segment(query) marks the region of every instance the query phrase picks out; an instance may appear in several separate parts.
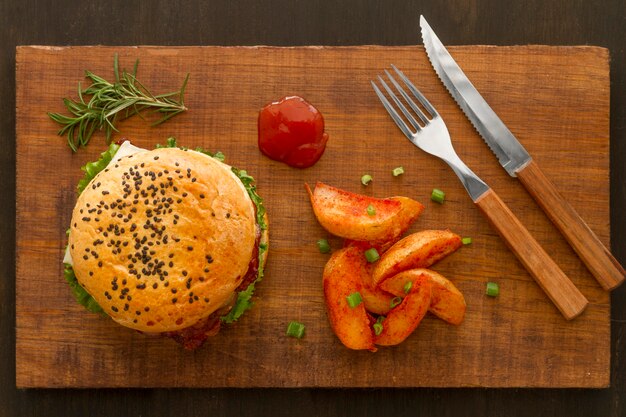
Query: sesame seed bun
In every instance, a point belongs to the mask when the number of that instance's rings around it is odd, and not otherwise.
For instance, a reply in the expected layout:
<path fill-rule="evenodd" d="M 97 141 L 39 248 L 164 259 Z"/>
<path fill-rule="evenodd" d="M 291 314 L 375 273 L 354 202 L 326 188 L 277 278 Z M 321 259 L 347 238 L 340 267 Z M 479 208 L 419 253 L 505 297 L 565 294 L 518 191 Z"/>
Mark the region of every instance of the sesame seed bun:
<path fill-rule="evenodd" d="M 124 326 L 144 332 L 156 333 L 177 331 L 193 325 L 230 302 L 247 271 L 258 241 L 254 205 L 241 181 L 233 174 L 229 166 L 199 152 L 174 148 L 161 148 L 124 157 L 98 174 L 79 197 L 73 212 L 69 239 L 70 251 L 77 280 L 113 320 Z M 260 241 L 268 241 L 265 230 Z"/>

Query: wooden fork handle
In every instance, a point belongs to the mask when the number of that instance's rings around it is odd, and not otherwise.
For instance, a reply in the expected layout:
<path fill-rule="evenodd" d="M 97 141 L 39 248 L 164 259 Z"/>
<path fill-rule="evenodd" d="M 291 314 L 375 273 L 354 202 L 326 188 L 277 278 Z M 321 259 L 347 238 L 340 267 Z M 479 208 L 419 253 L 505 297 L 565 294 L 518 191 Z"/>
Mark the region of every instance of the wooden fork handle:
<path fill-rule="evenodd" d="M 478 198 L 475 203 L 489 220 L 513 252 L 567 320 L 571 320 L 583 312 L 589 302 L 543 249 L 530 233 L 497 195 L 493 190 L 489 189 Z"/>
<path fill-rule="evenodd" d="M 532 196 L 551 220 L 555 224 L 602 287 L 606 290 L 610 290 L 620 285 L 624 280 L 626 271 L 603 244 L 585 222 L 571 206 L 559 193 L 552 183 L 543 173 L 537 164 L 533 160 L 516 174 Z"/>

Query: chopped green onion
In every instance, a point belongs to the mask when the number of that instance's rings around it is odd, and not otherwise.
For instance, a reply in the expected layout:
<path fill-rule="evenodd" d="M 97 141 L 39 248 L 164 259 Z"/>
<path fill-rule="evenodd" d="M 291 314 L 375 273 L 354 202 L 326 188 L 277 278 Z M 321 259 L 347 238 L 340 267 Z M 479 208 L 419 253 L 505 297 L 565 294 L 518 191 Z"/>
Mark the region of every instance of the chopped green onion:
<path fill-rule="evenodd" d="M 290 322 L 287 328 L 286 335 L 292 337 L 300 339 L 304 336 L 305 326 L 304 324 L 295 321 L 291 321 L 293 322 Z"/>
<path fill-rule="evenodd" d="M 355 292 L 346 297 L 348 304 L 351 308 L 355 308 L 356 307 L 362 303 L 362 298 L 360 293 L 359 292 Z"/>
<path fill-rule="evenodd" d="M 445 194 L 444 192 L 436 188 L 432 190 L 431 196 L 431 200 L 436 202 L 440 204 L 443 204 L 445 198 Z"/>
<path fill-rule="evenodd" d="M 404 174 L 404 170 L 402 166 L 401 166 L 394 168 L 392 171 L 392 175 L 395 177 L 400 176 L 398 175 Z"/>
<path fill-rule="evenodd" d="M 462 244 L 464 245 L 468 245 L 472 243 L 472 238 L 470 237 L 463 237 L 462 240 Z"/>
<path fill-rule="evenodd" d="M 374 216 L 376 214 L 376 210 L 375 208 L 372 204 L 368 205 L 368 206 L 366 210 L 368 215 L 370 216 Z"/>
<path fill-rule="evenodd" d="M 380 335 L 382 332 L 384 327 L 383 324 L 382 324 L 386 317 L 381 315 L 377 318 L 376 322 L 373 326 L 374 331 L 376 336 Z"/>
<path fill-rule="evenodd" d="M 393 308 L 402 303 L 402 298 L 400 297 L 395 297 L 391 300 L 390 305 L 390 307 Z"/>
<path fill-rule="evenodd" d="M 361 183 L 366 186 L 373 180 L 373 177 L 371 175 L 367 174 L 366 174 L 361 177 Z"/>
<path fill-rule="evenodd" d="M 327 240 L 325 239 L 321 239 L 317 241 L 317 244 L 318 248 L 321 253 L 329 253 L 331 249 L 329 244 Z"/>
<path fill-rule="evenodd" d="M 486 295 L 493 297 L 494 297 L 498 296 L 499 292 L 499 287 L 497 283 L 493 282 L 488 282 L 486 286 Z"/>
<path fill-rule="evenodd" d="M 412 288 L 413 286 L 413 282 L 411 281 L 407 281 L 403 288 L 405 294 L 408 294 Z"/>
<path fill-rule="evenodd" d="M 378 252 L 375 248 L 371 248 L 364 252 L 364 254 L 368 262 L 372 263 L 376 261 L 380 258 L 380 256 Z"/>

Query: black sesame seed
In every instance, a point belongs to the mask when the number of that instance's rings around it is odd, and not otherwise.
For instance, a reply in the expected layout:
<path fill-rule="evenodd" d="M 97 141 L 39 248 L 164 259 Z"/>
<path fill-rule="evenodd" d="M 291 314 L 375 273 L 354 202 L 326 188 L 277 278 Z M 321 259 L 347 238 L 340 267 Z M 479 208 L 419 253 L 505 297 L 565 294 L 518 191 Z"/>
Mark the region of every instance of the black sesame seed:
<path fill-rule="evenodd" d="M 115 306 L 111 306 L 111 308 L 114 312 L 118 312 L 118 308 Z"/>
<path fill-rule="evenodd" d="M 172 303 L 176 303 L 177 302 L 177 298 L 172 298 Z"/>

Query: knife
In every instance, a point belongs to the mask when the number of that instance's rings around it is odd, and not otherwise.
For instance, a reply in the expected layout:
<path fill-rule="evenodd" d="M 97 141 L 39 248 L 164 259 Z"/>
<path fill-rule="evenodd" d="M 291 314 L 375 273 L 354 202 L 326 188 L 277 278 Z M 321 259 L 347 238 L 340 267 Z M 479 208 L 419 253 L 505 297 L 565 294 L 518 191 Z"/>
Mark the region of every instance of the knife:
<path fill-rule="evenodd" d="M 624 280 L 626 272 L 623 268 L 574 209 L 560 194 L 554 185 L 544 174 L 538 165 L 475 88 L 435 34 L 424 17 L 420 15 L 420 23 L 423 41 L 428 57 L 437 75 L 483 139 L 494 153 L 508 174 L 519 179 L 523 185 L 555 225 L 561 232 L 596 279 L 605 290 L 610 290 L 620 285 Z"/>

